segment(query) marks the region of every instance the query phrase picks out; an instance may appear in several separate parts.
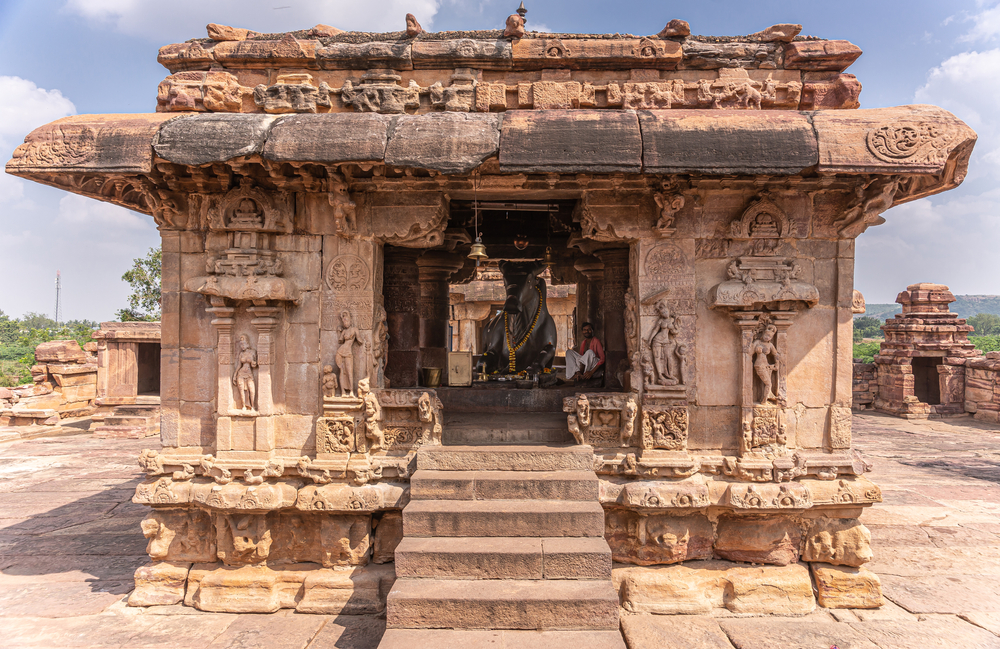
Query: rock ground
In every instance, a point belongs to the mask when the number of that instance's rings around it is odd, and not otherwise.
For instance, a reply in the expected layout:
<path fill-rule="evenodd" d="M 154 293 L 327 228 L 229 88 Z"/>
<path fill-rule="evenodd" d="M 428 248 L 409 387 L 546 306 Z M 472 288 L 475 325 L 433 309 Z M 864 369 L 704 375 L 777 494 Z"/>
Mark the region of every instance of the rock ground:
<path fill-rule="evenodd" d="M 930 649 L 936 647 L 1000 648 L 1000 470 L 1000 428 L 964 418 L 912 422 L 877 414 L 854 415 L 855 445 L 875 463 L 870 478 L 882 487 L 884 502 L 869 509 L 861 519 L 871 529 L 876 560 L 866 566 L 881 577 L 886 605 L 874 610 L 818 610 L 804 617 L 741 618 L 724 612 L 713 616 L 622 615 L 622 627 L 628 648 L 813 649 Z M 135 569 L 146 562 L 145 543 L 138 526 L 147 509 L 129 502 L 136 484 L 142 477 L 134 458 L 154 440 L 97 439 L 87 433 L 0 442 L 0 648 L 69 647 L 195 649 L 271 647 L 278 649 L 375 649 L 383 635 L 385 620 L 372 617 L 305 615 L 284 611 L 269 616 L 206 613 L 179 606 L 138 609 L 124 606 Z"/>

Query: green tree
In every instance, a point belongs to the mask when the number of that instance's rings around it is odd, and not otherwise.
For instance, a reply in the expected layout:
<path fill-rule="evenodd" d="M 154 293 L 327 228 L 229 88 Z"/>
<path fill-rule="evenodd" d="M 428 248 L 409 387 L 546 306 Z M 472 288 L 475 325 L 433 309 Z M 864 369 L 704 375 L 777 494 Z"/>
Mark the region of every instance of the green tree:
<path fill-rule="evenodd" d="M 1000 316 L 988 313 L 979 313 L 967 319 L 967 323 L 975 328 L 975 335 L 980 336 L 1000 335 Z"/>
<path fill-rule="evenodd" d="M 853 338 L 855 342 L 860 342 L 866 338 L 883 338 L 884 334 L 881 329 L 883 322 L 876 318 L 869 316 L 863 316 L 853 320 L 854 331 Z"/>
<path fill-rule="evenodd" d="M 29 330 L 48 329 L 56 329 L 56 322 L 46 315 L 34 312 L 27 312 L 20 318 L 20 324 L 22 331 Z"/>
<path fill-rule="evenodd" d="M 161 277 L 162 255 L 161 248 L 157 247 L 149 250 L 146 256 L 134 259 L 132 268 L 123 274 L 122 279 L 130 285 L 132 290 L 128 300 L 128 307 L 120 310 L 116 314 L 120 321 L 156 321 L 160 319 L 161 305 Z"/>

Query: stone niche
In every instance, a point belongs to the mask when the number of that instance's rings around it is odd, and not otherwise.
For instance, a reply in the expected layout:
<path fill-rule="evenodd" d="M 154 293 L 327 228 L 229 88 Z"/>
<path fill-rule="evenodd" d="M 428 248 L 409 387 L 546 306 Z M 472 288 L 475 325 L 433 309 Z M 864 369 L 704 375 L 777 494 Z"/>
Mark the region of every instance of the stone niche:
<path fill-rule="evenodd" d="M 847 41 L 675 38 L 568 35 L 402 41 L 390 33 L 361 44 L 295 33 L 233 41 L 195 40 L 161 48 L 159 59 L 171 72 L 159 88 L 156 114 L 72 116 L 38 128 L 15 151 L 7 172 L 152 215 L 163 238 L 160 450 L 143 452 L 135 502 L 152 507 L 144 526 L 152 563 L 138 570 L 132 605 L 183 603 L 209 611 L 380 613 L 393 578 L 391 558 L 419 452 L 448 440 L 442 392 L 421 386 L 421 368 L 445 366 L 450 320 L 470 330 L 483 315 L 475 300 L 452 298 L 448 286 L 472 282 L 471 244 L 481 233 L 492 258 L 547 260 L 553 285 L 574 285 L 576 322 L 593 321 L 608 353 L 602 387 L 573 390 L 545 402 L 557 417 L 561 402 L 568 435 L 592 452 L 613 557 L 630 568 L 616 576 L 626 609 L 671 612 L 670 582 L 694 560 L 759 563 L 779 572 L 732 565 L 711 587 L 712 603 L 743 613 L 807 612 L 814 603 L 807 561 L 839 588 L 870 587 L 868 536 L 857 517 L 881 496 L 851 444 L 854 241 L 891 206 L 954 188 L 964 179 L 976 133 L 954 116 L 932 105 L 857 110 L 858 81 L 843 71 L 861 52 Z M 794 581 L 796 609 L 746 600 L 769 573 Z M 522 251 L 498 224 L 508 204 L 532 210 L 530 244 Z M 944 315 L 919 310 L 936 291 L 917 288 L 910 316 L 944 325 Z M 962 326 L 949 319 L 948 344 L 936 355 L 949 367 Z"/>

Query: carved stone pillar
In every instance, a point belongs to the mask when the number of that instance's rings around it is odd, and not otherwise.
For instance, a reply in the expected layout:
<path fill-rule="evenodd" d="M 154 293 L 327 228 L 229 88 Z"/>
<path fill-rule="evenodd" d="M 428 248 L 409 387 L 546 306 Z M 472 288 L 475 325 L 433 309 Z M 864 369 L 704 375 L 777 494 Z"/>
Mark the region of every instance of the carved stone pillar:
<path fill-rule="evenodd" d="M 233 317 L 236 308 L 226 306 L 224 297 L 211 297 L 211 306 L 205 310 L 215 316 L 211 323 L 216 329 L 218 333 L 217 356 L 218 365 L 217 378 L 217 407 L 219 416 L 228 416 L 232 409 L 233 397 L 231 381 L 233 357 L 232 358 L 233 345 L 232 332 L 235 321 Z"/>
<path fill-rule="evenodd" d="M 456 255 L 440 251 L 429 251 L 417 259 L 420 297 L 420 317 L 419 332 L 420 366 L 445 368 L 447 364 L 448 338 L 448 328 L 450 317 L 450 304 L 448 282 L 449 277 L 464 266 L 464 260 Z"/>
<path fill-rule="evenodd" d="M 627 346 L 625 332 L 624 314 L 626 306 L 625 295 L 629 287 L 629 249 L 606 249 L 594 253 L 604 263 L 604 277 L 601 285 L 600 306 L 603 325 L 603 342 L 606 354 L 605 386 L 617 388 L 621 385 L 616 376 L 616 372 L 620 362 L 627 357 Z"/>
<path fill-rule="evenodd" d="M 385 246 L 384 253 L 383 293 L 389 337 L 386 376 L 390 387 L 413 387 L 417 385 L 419 362 L 419 340 L 420 320 L 419 277 L 416 262 L 420 250 Z"/>
<path fill-rule="evenodd" d="M 575 325 L 576 340 L 582 339 L 581 327 L 584 322 L 592 322 L 595 327 L 595 334 L 603 338 L 603 327 L 600 321 L 599 305 L 600 287 L 604 277 L 604 263 L 594 257 L 586 257 L 576 261 L 574 267 L 580 274 L 580 278 L 577 284 L 577 321 Z"/>
<path fill-rule="evenodd" d="M 270 371 L 273 361 L 273 339 L 272 332 L 279 321 L 281 307 L 253 306 L 248 308 L 248 312 L 253 316 L 251 323 L 258 332 L 257 346 L 258 362 L 257 398 L 258 405 L 257 409 L 259 414 L 263 416 L 274 414 L 274 409 Z"/>

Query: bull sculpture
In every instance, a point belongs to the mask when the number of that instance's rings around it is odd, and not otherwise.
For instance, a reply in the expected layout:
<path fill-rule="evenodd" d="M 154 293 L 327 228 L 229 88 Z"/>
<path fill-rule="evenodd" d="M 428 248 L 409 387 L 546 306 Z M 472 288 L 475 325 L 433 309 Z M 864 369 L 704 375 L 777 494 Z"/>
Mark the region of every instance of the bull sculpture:
<path fill-rule="evenodd" d="M 503 310 L 486 325 L 483 342 L 485 351 L 476 371 L 484 371 L 489 374 L 515 374 L 526 370 L 536 374 L 544 368 L 551 368 L 555 354 L 556 326 L 546 307 L 546 281 L 538 276 L 546 266 L 540 262 L 502 262 L 498 265 L 503 277 L 507 295 Z"/>

